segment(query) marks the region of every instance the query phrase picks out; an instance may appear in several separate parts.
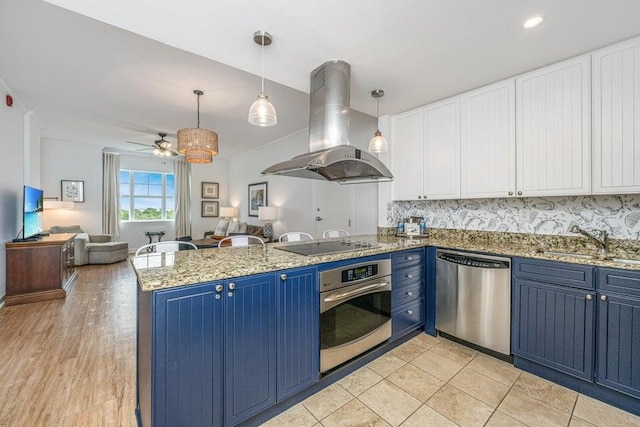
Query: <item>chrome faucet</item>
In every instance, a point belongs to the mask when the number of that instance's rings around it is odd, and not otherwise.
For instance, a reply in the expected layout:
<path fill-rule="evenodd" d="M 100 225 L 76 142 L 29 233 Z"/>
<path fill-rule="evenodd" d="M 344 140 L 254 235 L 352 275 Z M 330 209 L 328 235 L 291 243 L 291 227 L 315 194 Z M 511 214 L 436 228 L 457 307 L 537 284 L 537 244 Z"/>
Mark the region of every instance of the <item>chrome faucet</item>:
<path fill-rule="evenodd" d="M 603 230 L 595 230 L 600 237 L 597 237 L 585 230 L 576 225 L 571 227 L 570 232 L 582 234 L 584 236 L 597 243 L 599 247 L 599 252 L 603 255 L 607 255 L 609 248 L 609 242 L 608 235 L 607 231 Z"/>

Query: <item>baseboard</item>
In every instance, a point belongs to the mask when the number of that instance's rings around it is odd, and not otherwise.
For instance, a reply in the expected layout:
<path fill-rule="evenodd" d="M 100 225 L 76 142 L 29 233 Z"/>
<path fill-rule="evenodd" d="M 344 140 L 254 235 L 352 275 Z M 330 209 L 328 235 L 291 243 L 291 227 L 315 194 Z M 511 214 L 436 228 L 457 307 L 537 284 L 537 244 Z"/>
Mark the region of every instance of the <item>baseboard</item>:
<path fill-rule="evenodd" d="M 1 299 L 0 297 L 0 308 L 3 308 L 5 304 L 4 299 L 4 295 Z"/>

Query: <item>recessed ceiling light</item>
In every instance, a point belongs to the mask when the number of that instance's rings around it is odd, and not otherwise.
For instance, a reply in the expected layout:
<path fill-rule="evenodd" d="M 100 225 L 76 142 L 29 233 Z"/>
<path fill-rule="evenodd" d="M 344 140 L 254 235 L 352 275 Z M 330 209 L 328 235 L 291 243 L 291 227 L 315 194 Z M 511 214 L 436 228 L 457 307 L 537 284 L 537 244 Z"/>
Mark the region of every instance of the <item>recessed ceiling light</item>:
<path fill-rule="evenodd" d="M 531 18 L 524 22 L 523 27 L 523 28 L 527 29 L 531 29 L 536 27 L 541 24 L 544 20 L 545 19 L 541 16 L 536 16 Z"/>

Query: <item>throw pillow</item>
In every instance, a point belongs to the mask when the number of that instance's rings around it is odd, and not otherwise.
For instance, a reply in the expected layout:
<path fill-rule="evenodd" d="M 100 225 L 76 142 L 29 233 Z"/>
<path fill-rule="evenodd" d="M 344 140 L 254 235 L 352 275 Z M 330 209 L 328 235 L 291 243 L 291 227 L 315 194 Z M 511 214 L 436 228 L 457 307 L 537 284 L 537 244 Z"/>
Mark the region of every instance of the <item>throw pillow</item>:
<path fill-rule="evenodd" d="M 232 234 L 230 233 L 238 233 L 239 231 L 239 222 L 230 222 L 227 229 L 226 234 L 228 236 Z"/>
<path fill-rule="evenodd" d="M 220 219 L 218 223 L 214 232 L 214 236 L 225 236 L 229 225 L 229 221 L 222 219 Z"/>
<path fill-rule="evenodd" d="M 239 225 L 238 232 L 241 233 L 247 233 L 247 223 L 245 222 L 240 222 Z"/>

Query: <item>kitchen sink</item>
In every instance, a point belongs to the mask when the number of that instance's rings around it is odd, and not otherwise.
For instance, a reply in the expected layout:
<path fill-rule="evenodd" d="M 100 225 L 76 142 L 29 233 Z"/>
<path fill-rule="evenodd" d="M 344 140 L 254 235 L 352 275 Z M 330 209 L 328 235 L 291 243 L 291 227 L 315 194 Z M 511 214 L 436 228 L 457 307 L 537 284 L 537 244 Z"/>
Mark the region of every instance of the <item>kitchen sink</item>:
<path fill-rule="evenodd" d="M 597 259 L 597 257 L 592 255 L 580 254 L 568 252 L 554 251 L 547 250 L 541 249 L 537 249 L 536 253 L 549 255 L 556 256 L 570 257 L 584 259 Z"/>

